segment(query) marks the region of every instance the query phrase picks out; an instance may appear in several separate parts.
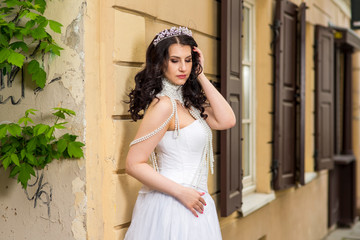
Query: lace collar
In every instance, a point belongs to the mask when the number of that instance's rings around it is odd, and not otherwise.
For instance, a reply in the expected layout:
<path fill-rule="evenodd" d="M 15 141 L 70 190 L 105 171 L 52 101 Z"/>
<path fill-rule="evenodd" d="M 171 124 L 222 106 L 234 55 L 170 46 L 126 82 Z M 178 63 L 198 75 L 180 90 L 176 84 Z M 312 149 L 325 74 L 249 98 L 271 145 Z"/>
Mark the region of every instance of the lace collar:
<path fill-rule="evenodd" d="M 162 78 L 162 82 L 163 88 L 160 93 L 157 94 L 157 96 L 168 96 L 168 97 L 178 101 L 183 105 L 184 105 L 183 93 L 182 92 L 183 85 L 176 85 L 172 83 L 167 79 L 166 78 Z"/>

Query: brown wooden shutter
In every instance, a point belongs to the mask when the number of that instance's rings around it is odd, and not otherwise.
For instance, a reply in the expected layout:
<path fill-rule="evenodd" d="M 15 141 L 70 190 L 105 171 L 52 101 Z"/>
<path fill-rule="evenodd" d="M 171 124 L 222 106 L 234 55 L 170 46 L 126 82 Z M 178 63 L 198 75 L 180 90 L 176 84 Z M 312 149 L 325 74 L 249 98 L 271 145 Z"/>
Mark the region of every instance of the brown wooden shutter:
<path fill-rule="evenodd" d="M 325 27 L 316 25 L 315 32 L 315 42 L 316 46 L 315 63 L 315 83 L 316 93 L 315 100 L 316 104 L 315 115 L 315 150 L 316 170 L 327 169 L 332 169 L 334 165 L 333 157 L 334 153 L 334 69 L 334 40 L 332 31 Z"/>
<path fill-rule="evenodd" d="M 273 140 L 274 144 L 273 153 L 273 179 L 272 183 L 275 190 L 284 189 L 295 185 L 296 158 L 297 114 L 297 80 L 298 82 L 297 66 L 297 6 L 289 1 L 283 0 L 276 1 L 275 25 L 279 25 L 278 36 L 274 43 L 274 51 L 275 57 L 274 61 L 275 67 L 274 98 L 274 131 Z"/>
<path fill-rule="evenodd" d="M 298 174 L 297 179 L 301 185 L 305 185 L 305 172 L 304 168 L 305 164 L 304 158 L 305 150 L 305 58 L 305 47 L 306 19 L 306 8 L 307 8 L 305 3 L 301 3 L 298 13 L 298 18 L 299 22 L 298 27 L 299 27 L 298 36 L 298 40 L 299 58 L 298 56 L 299 63 L 298 68 L 299 84 L 299 97 L 300 97 L 298 118 L 299 126 L 298 125 L 299 132 L 298 136 L 299 142 L 297 145 L 299 151 L 297 155 L 298 156 L 297 167 L 297 172 Z"/>
<path fill-rule="evenodd" d="M 221 202 L 221 216 L 228 216 L 236 210 L 240 210 L 242 202 L 242 163 L 241 158 L 242 154 L 241 143 L 241 119 L 242 101 L 241 97 L 242 87 L 242 41 L 241 37 L 242 33 L 242 0 L 222 0 L 221 5 L 221 92 L 226 98 L 235 112 L 237 122 L 236 126 L 228 130 L 221 132 L 221 190 L 220 194 Z"/>

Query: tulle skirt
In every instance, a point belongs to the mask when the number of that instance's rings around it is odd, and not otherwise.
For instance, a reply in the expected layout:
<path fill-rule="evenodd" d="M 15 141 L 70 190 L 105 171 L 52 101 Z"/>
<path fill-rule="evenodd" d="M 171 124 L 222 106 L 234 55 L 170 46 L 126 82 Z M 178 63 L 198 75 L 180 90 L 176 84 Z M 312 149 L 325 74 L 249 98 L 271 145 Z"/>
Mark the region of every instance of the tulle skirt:
<path fill-rule="evenodd" d="M 212 240 L 218 240 L 222 239 L 215 205 L 213 200 L 207 192 L 203 197 L 206 202 L 203 214 L 198 213 L 198 217 L 196 217 L 176 199 L 171 196 L 155 191 L 142 193 L 140 190 L 133 212 L 132 221 L 124 240 L 197 240 L 201 239 Z"/>

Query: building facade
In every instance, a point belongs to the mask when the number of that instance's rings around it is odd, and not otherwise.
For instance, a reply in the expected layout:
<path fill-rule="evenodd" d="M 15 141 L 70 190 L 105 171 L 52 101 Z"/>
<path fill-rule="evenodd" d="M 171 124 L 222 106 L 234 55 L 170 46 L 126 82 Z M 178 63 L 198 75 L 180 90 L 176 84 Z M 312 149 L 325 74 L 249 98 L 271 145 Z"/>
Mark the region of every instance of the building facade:
<path fill-rule="evenodd" d="M 68 1 L 50 1 L 47 14 L 64 25 L 60 41 L 66 52 L 49 64 L 50 77 L 43 91 L 34 96 L 32 86 L 27 86 L 26 98 L 16 107 L 8 102 L 0 106 L 0 121 L 13 121 L 23 114 L 24 109 L 32 107 L 47 110 L 53 107 L 62 106 L 74 109 L 78 114 L 70 129 L 84 138 L 85 156 L 83 160 L 52 163 L 44 172 L 44 178 L 52 187 L 51 216 L 47 215 L 47 205 L 41 203 L 35 208 L 14 180 L 7 179 L 7 173 L 1 175 L 0 206 L 1 219 L 0 234 L 13 239 L 123 239 L 131 221 L 131 215 L 141 183 L 125 173 L 125 161 L 129 143 L 133 140 L 139 123 L 132 122 L 128 113 L 127 94 L 134 85 L 134 76 L 144 65 L 146 49 L 157 32 L 172 26 L 188 26 L 205 56 L 205 74 L 228 99 L 237 116 L 237 126 L 230 130 L 214 133 L 215 173 L 209 176 L 209 191 L 217 206 L 223 239 L 270 240 L 322 239 L 335 225 L 351 225 L 356 219 L 356 209 L 360 209 L 360 184 L 356 184 L 359 169 L 355 162 L 360 156 L 360 56 L 357 52 L 360 45 L 358 35 L 350 30 L 351 10 L 349 0 L 276 0 L 201 0 L 197 1 L 147 0 L 106 0 Z M 59 76 L 60 80 L 50 84 L 51 79 Z"/>

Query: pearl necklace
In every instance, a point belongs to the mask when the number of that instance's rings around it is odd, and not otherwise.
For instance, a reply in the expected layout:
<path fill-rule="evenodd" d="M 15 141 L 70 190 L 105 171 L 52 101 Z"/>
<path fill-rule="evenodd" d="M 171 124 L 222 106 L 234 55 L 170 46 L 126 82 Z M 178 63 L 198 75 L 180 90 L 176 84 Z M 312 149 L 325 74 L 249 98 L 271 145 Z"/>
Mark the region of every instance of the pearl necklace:
<path fill-rule="evenodd" d="M 184 106 L 184 102 L 183 95 L 182 91 L 183 85 L 178 85 L 171 83 L 168 79 L 164 78 L 162 78 L 162 82 L 163 88 L 161 92 L 156 95 L 159 96 L 168 96 L 168 97 L 178 101 Z"/>
<path fill-rule="evenodd" d="M 169 118 L 160 126 L 152 132 L 144 136 L 134 140 L 130 144 L 130 146 L 148 139 L 150 138 L 162 130 L 170 121 L 175 116 L 175 122 L 174 137 L 177 138 L 180 133 L 180 128 L 177 111 L 177 100 L 184 107 L 184 101 L 182 91 L 182 85 L 175 85 L 165 78 L 162 79 L 163 87 L 161 92 L 157 94 L 157 97 L 162 96 L 168 96 L 172 103 L 172 112 Z M 206 132 L 207 140 L 205 145 L 200 163 L 193 180 L 191 184 L 197 188 L 202 178 L 202 174 L 208 169 L 210 164 L 211 173 L 213 174 L 213 169 L 214 161 L 212 141 L 212 133 L 211 129 L 205 120 L 201 117 L 200 112 L 197 108 L 191 106 L 189 112 L 197 121 L 198 119 Z M 154 150 L 150 155 L 150 160 L 152 163 L 155 170 L 159 172 L 159 168 L 157 163 L 156 156 Z"/>

